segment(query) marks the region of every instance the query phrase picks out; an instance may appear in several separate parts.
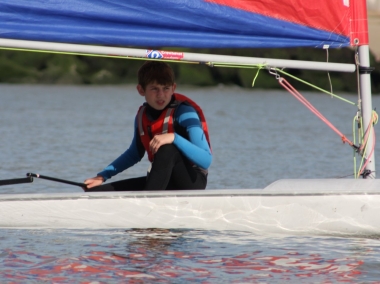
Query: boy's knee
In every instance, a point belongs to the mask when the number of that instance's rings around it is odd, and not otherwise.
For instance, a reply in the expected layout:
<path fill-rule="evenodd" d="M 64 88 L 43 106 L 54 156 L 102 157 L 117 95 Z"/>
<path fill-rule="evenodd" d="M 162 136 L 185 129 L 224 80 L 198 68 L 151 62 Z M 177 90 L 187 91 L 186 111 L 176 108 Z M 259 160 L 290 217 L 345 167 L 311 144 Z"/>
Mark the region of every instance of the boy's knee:
<path fill-rule="evenodd" d="M 159 157 L 164 158 L 170 158 L 175 156 L 179 151 L 177 147 L 172 144 L 165 144 L 160 147 L 155 155 L 155 158 Z"/>

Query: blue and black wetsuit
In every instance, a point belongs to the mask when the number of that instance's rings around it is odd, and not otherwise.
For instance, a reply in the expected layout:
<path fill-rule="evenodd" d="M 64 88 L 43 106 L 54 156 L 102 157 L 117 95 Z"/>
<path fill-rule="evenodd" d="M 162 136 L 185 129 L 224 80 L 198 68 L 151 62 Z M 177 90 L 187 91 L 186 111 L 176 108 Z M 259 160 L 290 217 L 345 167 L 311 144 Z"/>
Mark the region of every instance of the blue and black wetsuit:
<path fill-rule="evenodd" d="M 172 144 L 168 144 L 161 146 L 155 155 L 151 170 L 148 176 L 124 180 L 106 184 L 91 189 L 88 191 L 113 191 L 136 190 L 154 190 L 177 189 L 204 189 L 207 184 L 207 172 L 212 160 L 212 155 L 196 110 L 192 106 L 185 104 L 180 104 L 177 108 L 174 114 L 175 139 Z M 138 130 L 137 115 L 134 124 L 134 136 L 130 147 L 114 161 L 98 174 L 106 180 L 138 163 L 143 157 L 145 153 L 145 149 L 141 141 Z M 166 108 L 163 110 L 156 110 L 147 105 L 146 112 L 150 120 L 156 120 Z"/>

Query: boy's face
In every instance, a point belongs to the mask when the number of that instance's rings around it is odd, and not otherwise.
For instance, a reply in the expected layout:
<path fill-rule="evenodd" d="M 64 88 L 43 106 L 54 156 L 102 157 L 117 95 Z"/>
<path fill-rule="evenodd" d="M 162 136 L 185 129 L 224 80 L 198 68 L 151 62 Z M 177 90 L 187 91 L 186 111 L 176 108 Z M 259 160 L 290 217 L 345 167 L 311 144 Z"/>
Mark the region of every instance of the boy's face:
<path fill-rule="evenodd" d="M 162 85 L 158 84 L 155 82 L 148 84 L 145 89 L 140 85 L 137 85 L 137 89 L 140 95 L 145 97 L 146 102 L 153 108 L 157 110 L 161 110 L 165 108 L 167 106 L 171 99 L 172 94 L 174 93 L 176 88 L 176 84 L 170 85 Z"/>

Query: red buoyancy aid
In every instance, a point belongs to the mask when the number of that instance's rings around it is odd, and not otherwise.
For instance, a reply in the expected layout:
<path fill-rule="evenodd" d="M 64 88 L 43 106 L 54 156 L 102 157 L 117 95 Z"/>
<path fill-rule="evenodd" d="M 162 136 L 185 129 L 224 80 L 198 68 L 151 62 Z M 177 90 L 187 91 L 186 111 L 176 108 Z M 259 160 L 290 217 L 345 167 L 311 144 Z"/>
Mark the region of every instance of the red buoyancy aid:
<path fill-rule="evenodd" d="M 208 128 L 205 117 L 201 108 L 194 101 L 187 97 L 178 93 L 174 93 L 174 102 L 170 104 L 168 108 L 162 112 L 160 116 L 156 120 L 152 121 L 149 120 L 145 112 L 146 105 L 142 105 L 139 109 L 137 115 L 138 125 L 138 129 L 142 143 L 148 155 L 149 160 L 153 163 L 153 155 L 149 148 L 149 144 L 152 138 L 157 134 L 174 133 L 174 113 L 176 108 L 182 103 L 186 103 L 193 107 L 196 111 L 198 115 L 201 122 L 202 127 L 211 150 L 211 146 L 209 136 Z"/>

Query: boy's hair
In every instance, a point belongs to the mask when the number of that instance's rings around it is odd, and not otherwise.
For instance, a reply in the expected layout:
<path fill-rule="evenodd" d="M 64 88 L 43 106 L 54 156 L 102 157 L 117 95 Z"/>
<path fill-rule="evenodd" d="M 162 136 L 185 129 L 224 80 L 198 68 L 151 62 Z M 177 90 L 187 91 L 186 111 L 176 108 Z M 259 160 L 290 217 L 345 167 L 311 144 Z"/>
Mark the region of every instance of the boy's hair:
<path fill-rule="evenodd" d="M 167 63 L 158 61 L 147 61 L 140 67 L 137 74 L 138 78 L 138 84 L 142 86 L 144 90 L 148 84 L 152 83 L 156 83 L 162 85 L 173 85 L 175 82 L 175 78 L 174 73 L 171 67 Z"/>

